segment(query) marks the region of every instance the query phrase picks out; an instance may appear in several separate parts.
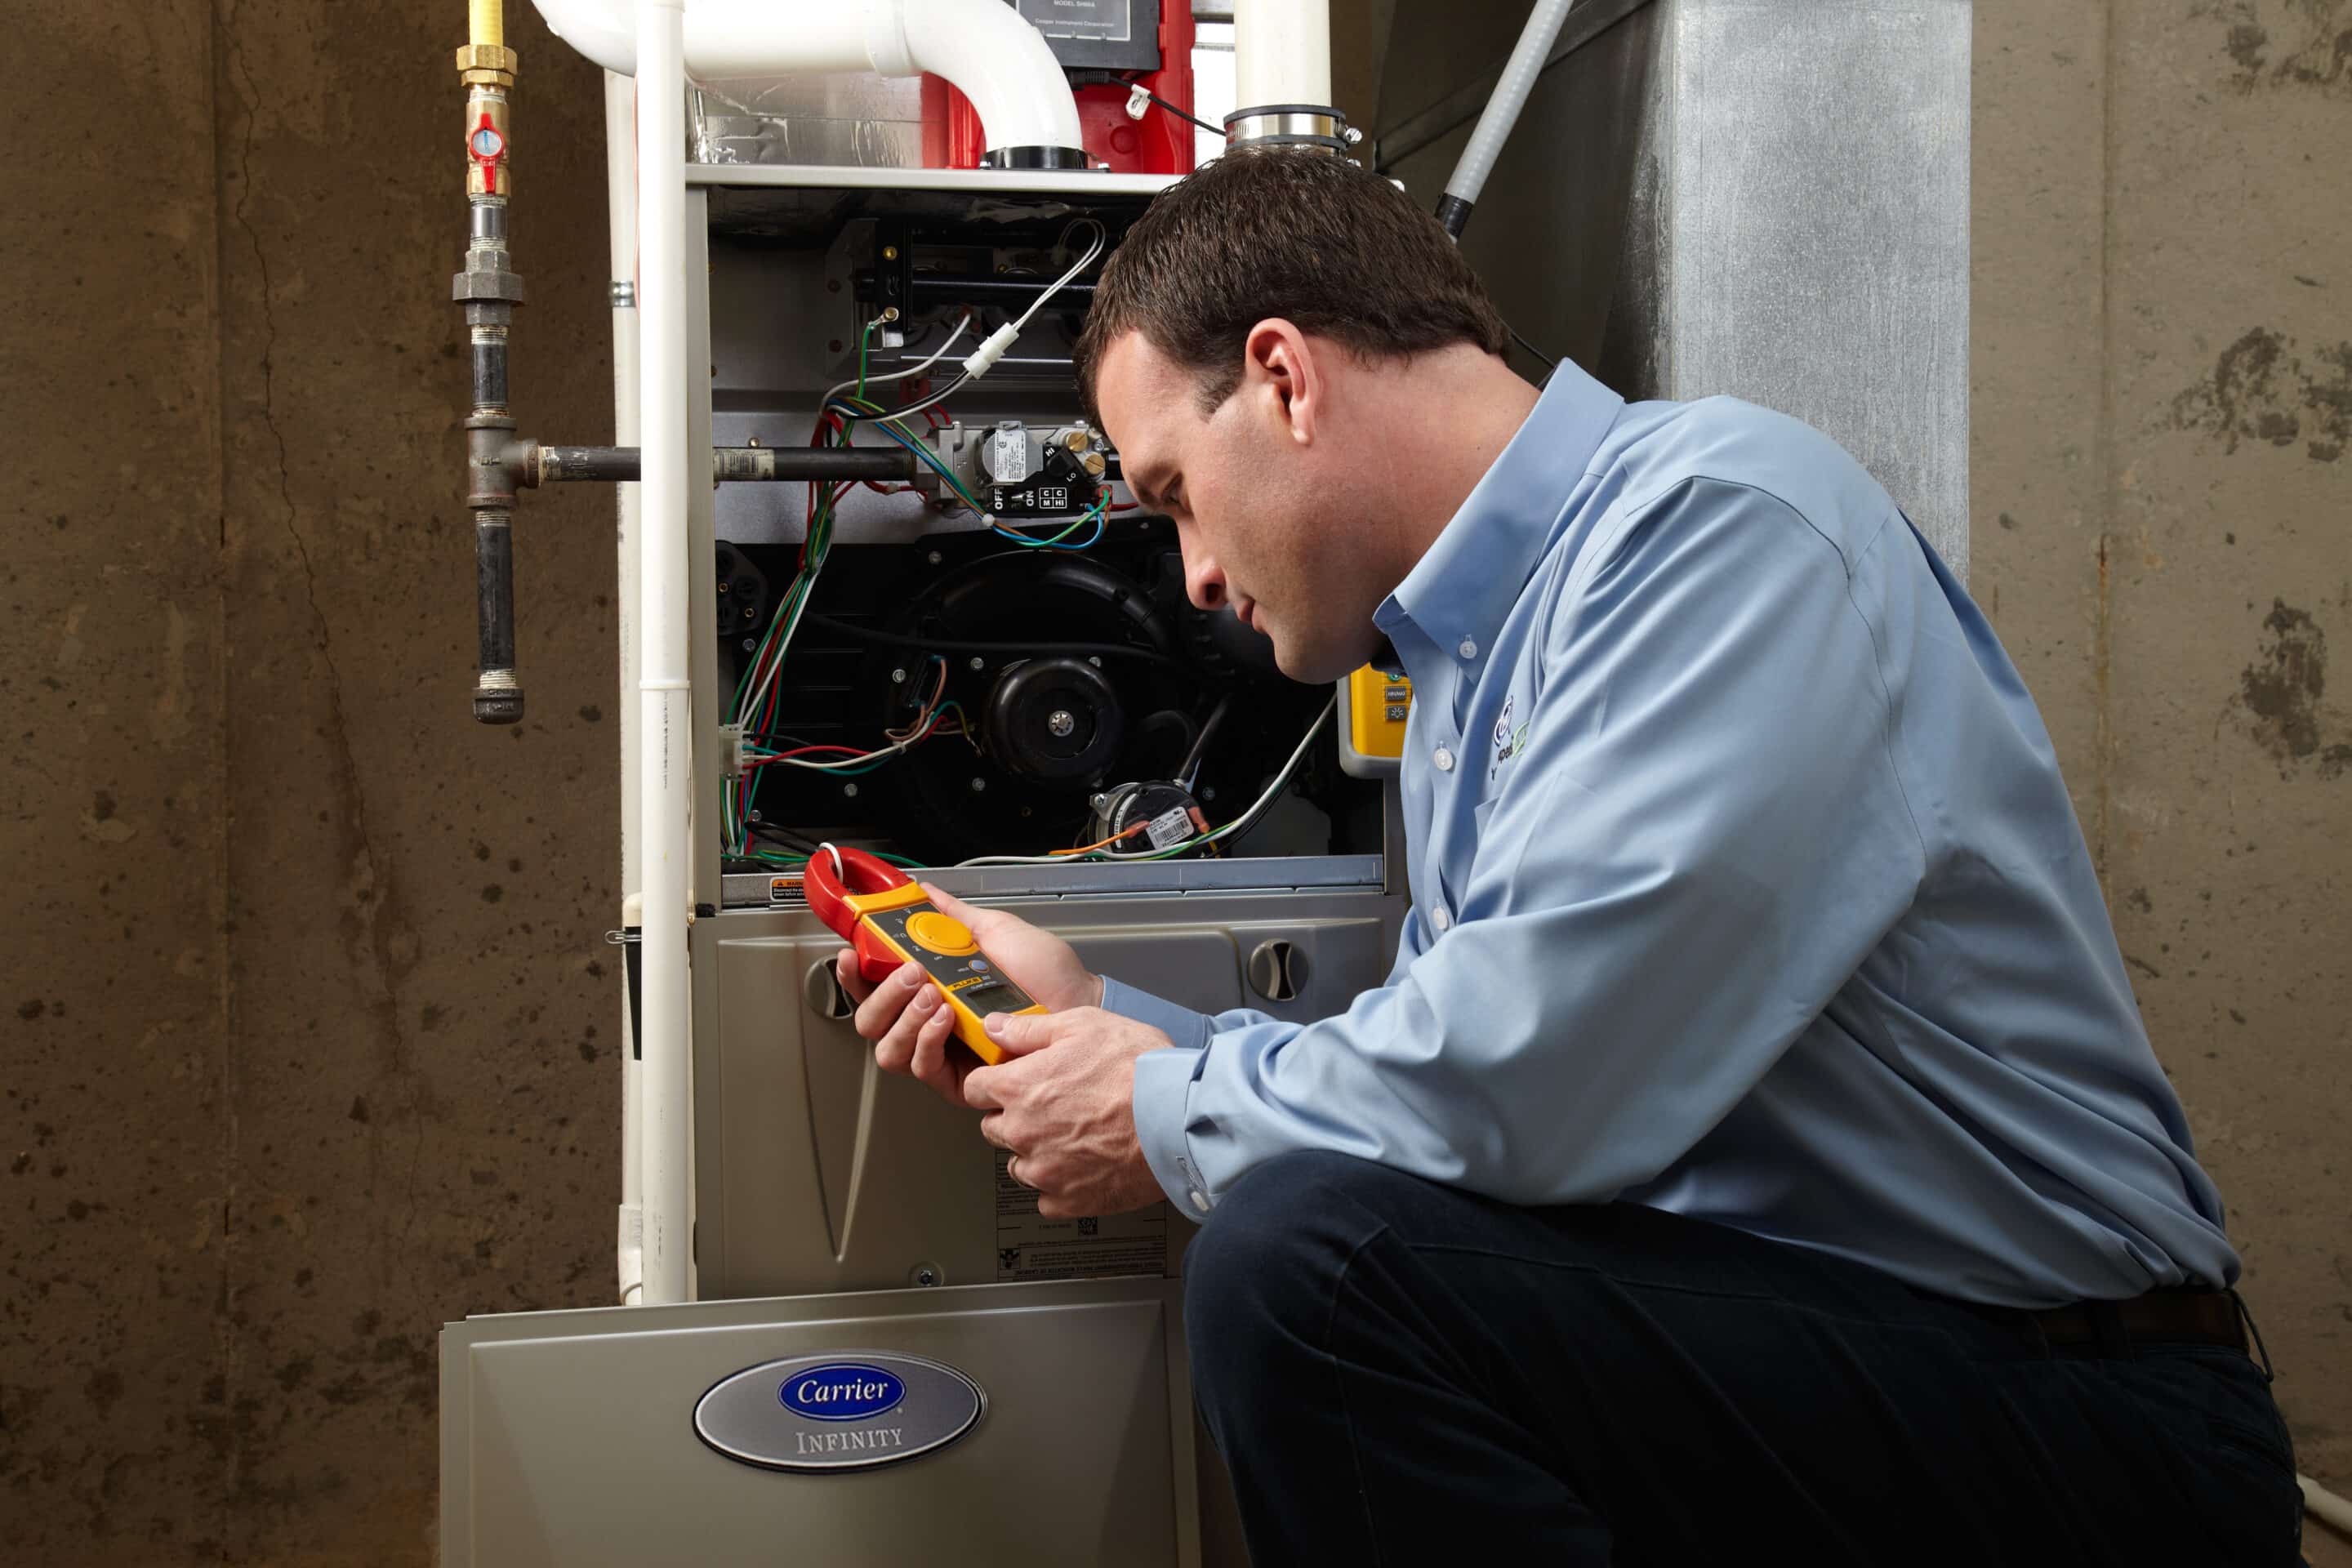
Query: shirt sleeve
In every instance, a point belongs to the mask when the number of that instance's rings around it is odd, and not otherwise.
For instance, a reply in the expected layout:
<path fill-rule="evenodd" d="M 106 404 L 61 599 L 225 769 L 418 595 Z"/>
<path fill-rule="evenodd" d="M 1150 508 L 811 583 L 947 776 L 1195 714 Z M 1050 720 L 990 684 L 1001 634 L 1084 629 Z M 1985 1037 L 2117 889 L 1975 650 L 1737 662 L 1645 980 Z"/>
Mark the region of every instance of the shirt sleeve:
<path fill-rule="evenodd" d="M 1438 871 L 1451 922 L 1416 953 L 1410 935 L 1396 974 L 1338 1016 L 1303 1026 L 1244 1011 L 1211 1019 L 1181 1010 L 1176 1047 L 1138 1058 L 1134 1099 L 1139 1133 L 1162 1186 L 1197 1213 L 1256 1163 L 1292 1149 L 1334 1150 L 1517 1203 L 1602 1202 L 1665 1171 L 1748 1093 L 1910 904 L 1926 866 L 1921 839 L 1892 758 L 1894 710 L 1873 626 L 1842 552 L 1787 503 L 1747 486 L 1696 479 L 1632 513 L 1613 535 L 1590 541 L 1549 610 L 1527 745 L 1493 797 L 1478 805 L 1475 853 Z M 1119 986 L 1105 1005 L 1137 1010 L 1142 994 Z"/>

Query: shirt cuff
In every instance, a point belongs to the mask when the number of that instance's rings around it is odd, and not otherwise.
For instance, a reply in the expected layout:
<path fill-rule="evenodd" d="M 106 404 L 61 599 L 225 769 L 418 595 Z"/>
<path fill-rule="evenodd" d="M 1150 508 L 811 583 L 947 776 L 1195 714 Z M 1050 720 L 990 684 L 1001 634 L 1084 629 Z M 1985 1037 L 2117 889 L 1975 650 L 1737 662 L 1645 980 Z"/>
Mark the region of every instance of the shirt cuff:
<path fill-rule="evenodd" d="M 1198 1220 L 1208 1212 L 1212 1201 L 1188 1151 L 1184 1132 L 1190 1088 L 1202 1064 L 1213 1025 L 1208 1016 L 1105 976 L 1102 1008 L 1161 1030 L 1173 1041 L 1173 1048 L 1145 1052 L 1136 1059 L 1132 1110 L 1140 1146 L 1156 1178 L 1180 1213 Z"/>
<path fill-rule="evenodd" d="M 1196 1049 L 1205 1047 L 1213 1029 L 1211 1016 L 1182 1006 L 1108 976 L 1103 976 L 1102 1009 L 1161 1030 L 1177 1047 Z"/>
<path fill-rule="evenodd" d="M 1207 1056 L 1203 1047 L 1179 1047 L 1146 1052 L 1136 1058 L 1133 1091 L 1133 1113 L 1139 1139 L 1149 1166 L 1177 1211 L 1198 1223 L 1213 1205 L 1189 1150 L 1184 1132 L 1190 1089 Z"/>

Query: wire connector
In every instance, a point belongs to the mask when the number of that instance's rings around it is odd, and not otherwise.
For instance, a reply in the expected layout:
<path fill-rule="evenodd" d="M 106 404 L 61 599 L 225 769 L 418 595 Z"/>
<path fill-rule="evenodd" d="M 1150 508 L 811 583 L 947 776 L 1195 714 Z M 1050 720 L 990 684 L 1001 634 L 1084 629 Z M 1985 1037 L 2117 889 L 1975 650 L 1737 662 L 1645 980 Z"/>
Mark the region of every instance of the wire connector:
<path fill-rule="evenodd" d="M 1021 324 L 1016 321 L 999 328 L 985 340 L 982 344 L 962 362 L 965 374 L 971 379 L 980 379 L 992 370 L 1018 338 Z"/>
<path fill-rule="evenodd" d="M 1132 120 L 1139 121 L 1149 113 L 1152 101 L 1152 94 L 1139 83 L 1132 87 L 1125 106 L 1125 113 Z"/>
<path fill-rule="evenodd" d="M 719 731 L 720 772 L 723 777 L 740 779 L 748 772 L 744 749 L 744 726 L 739 723 L 719 725 Z"/>

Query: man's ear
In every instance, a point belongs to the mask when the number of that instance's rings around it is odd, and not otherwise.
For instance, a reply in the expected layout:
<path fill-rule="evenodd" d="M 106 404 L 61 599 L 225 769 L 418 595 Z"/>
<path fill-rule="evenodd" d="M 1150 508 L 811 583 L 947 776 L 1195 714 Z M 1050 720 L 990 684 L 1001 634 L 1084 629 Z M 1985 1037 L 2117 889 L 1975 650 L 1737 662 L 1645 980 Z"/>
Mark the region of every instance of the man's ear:
<path fill-rule="evenodd" d="M 1244 341 L 1244 400 L 1252 412 L 1277 425 L 1279 434 L 1300 445 L 1311 445 L 1328 387 L 1318 350 L 1296 325 L 1282 318 L 1268 318 L 1253 327 Z"/>

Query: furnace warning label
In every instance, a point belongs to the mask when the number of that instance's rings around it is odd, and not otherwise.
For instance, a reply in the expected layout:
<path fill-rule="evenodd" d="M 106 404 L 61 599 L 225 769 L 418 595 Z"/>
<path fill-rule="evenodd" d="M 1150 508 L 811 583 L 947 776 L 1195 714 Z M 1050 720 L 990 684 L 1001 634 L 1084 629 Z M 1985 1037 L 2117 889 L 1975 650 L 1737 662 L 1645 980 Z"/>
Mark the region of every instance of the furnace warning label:
<path fill-rule="evenodd" d="M 996 1276 L 997 1282 L 1063 1279 L 1164 1274 L 1167 1266 L 1168 1216 L 1164 1201 L 1125 1215 L 1049 1220 L 1037 1213 L 1037 1193 L 1013 1181 L 1007 1172 L 1009 1152 L 997 1148 L 994 1152 Z"/>

